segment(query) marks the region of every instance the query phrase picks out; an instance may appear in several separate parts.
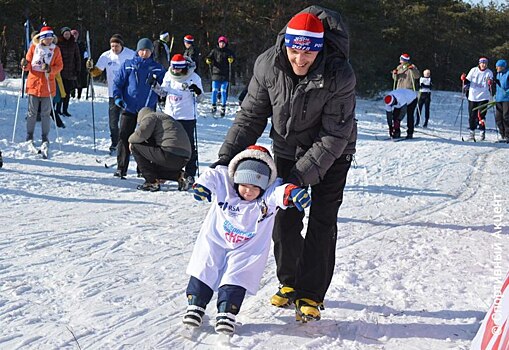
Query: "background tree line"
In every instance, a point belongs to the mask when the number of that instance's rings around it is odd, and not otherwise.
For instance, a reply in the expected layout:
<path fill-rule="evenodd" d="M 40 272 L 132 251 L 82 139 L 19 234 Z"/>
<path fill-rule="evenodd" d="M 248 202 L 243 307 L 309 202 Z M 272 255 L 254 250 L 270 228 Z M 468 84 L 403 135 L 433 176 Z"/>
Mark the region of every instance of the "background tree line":
<path fill-rule="evenodd" d="M 421 71 L 426 68 L 431 70 L 435 89 L 452 90 L 459 88 L 459 75 L 476 65 L 479 56 L 486 55 L 490 60 L 490 68 L 494 69 L 494 62 L 501 58 L 509 58 L 509 6 L 491 2 L 487 5 L 471 5 L 459 0 L 329 0 L 319 1 L 283 0 L 250 0 L 246 1 L 208 0 L 165 1 L 161 0 L 26 0 L 0 0 L 0 26 L 5 27 L 4 35 L 6 46 L 2 51 L 2 60 L 10 73 L 19 72 L 18 62 L 23 54 L 23 24 L 27 16 L 36 30 L 45 20 L 59 35 L 60 27 L 67 26 L 79 30 L 84 41 L 86 30 L 90 30 L 92 43 L 92 54 L 95 61 L 101 53 L 109 48 L 109 39 L 112 34 L 119 33 L 123 36 L 128 47 L 135 48 L 137 40 L 142 37 L 157 38 L 160 31 L 168 31 L 175 39 L 172 53 L 183 52 L 183 35 L 193 34 L 203 57 L 215 46 L 218 36 L 224 35 L 229 38 L 230 46 L 236 53 L 235 76 L 237 83 L 243 84 L 250 78 L 254 61 L 259 54 L 274 43 L 276 35 L 293 15 L 308 5 L 315 4 L 333 9 L 341 13 L 350 30 L 351 60 L 358 78 L 358 92 L 364 96 L 392 88 L 391 70 L 398 64 L 400 54 L 405 52 L 411 55 L 412 61 Z M 209 78 L 203 61 L 202 78 Z"/>

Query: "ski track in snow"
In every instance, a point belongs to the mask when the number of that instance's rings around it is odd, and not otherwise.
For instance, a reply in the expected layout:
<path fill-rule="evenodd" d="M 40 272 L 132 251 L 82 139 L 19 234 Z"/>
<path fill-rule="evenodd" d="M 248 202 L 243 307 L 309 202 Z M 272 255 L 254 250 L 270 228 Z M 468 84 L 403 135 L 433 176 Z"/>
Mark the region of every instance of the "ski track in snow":
<path fill-rule="evenodd" d="M 358 151 L 348 179 L 343 203 L 338 216 L 338 233 L 335 274 L 326 298 L 322 321 L 305 324 L 296 323 L 293 309 L 278 309 L 269 305 L 269 299 L 278 286 L 272 253 L 257 295 L 247 297 L 238 316 L 239 326 L 231 341 L 231 349 L 395 349 L 467 349 L 491 300 L 493 288 L 500 287 L 493 273 L 500 262 L 494 261 L 493 246 L 499 243 L 508 248 L 508 235 L 494 235 L 494 195 L 507 197 L 508 179 L 506 175 L 508 152 L 505 146 L 487 142 L 465 143 L 459 139 L 459 122 L 466 126 L 466 107 L 462 122 L 458 117 L 460 97 L 453 93 L 434 91 L 430 129 L 416 129 L 416 139 L 397 143 L 383 140 L 387 133 L 381 101 L 359 99 L 357 110 L 359 125 Z M 95 116 L 97 140 L 94 153 L 90 102 L 71 100 L 70 110 L 73 116 L 64 119 L 67 129 L 59 129 L 59 141 L 52 126 L 49 160 L 28 152 L 22 144 L 25 129 L 26 99 L 21 100 L 15 143 L 10 143 L 20 80 L 10 79 L 0 84 L 0 145 L 4 158 L 4 166 L 0 171 L 0 324 L 0 349 L 78 349 L 127 349 L 217 349 L 217 336 L 214 331 L 215 297 L 208 307 L 202 332 L 192 341 L 181 337 L 181 318 L 186 306 L 185 290 L 188 278 L 185 271 L 200 224 L 209 209 L 209 204 L 194 201 L 191 194 L 177 191 L 175 183 L 165 184 L 162 192 L 146 193 L 134 190 L 143 179 L 136 178 L 135 163 L 131 162 L 127 181 L 112 177 L 113 169 L 108 169 L 94 160 L 115 161 L 107 153 L 109 142 L 106 87 L 96 84 Z M 198 107 L 199 158 L 202 172 L 214 160 L 237 107 L 236 102 L 229 103 L 227 117 L 216 119 L 209 116 L 209 99 Z M 261 144 L 270 146 L 267 131 L 260 140 Z M 489 112 L 488 127 L 495 127 Z M 495 133 L 488 133 L 488 139 L 495 140 Z M 508 259 L 504 256 L 501 266 L 507 266 Z"/>

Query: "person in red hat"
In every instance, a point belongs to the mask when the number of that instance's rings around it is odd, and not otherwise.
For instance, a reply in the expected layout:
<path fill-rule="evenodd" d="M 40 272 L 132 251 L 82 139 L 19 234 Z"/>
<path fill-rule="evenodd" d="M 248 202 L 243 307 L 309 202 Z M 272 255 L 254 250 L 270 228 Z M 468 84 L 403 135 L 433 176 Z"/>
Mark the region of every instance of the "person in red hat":
<path fill-rule="evenodd" d="M 46 26 L 41 28 L 40 32 L 33 37 L 31 45 L 26 55 L 22 60 L 21 64 L 25 71 L 29 72 L 26 85 L 26 90 L 28 97 L 27 134 L 26 140 L 33 144 L 34 133 L 38 112 L 40 109 L 43 148 L 49 145 L 48 133 L 49 134 L 51 122 L 50 118 L 52 107 L 52 97 L 56 95 L 56 86 L 55 77 L 63 68 L 63 64 L 62 55 L 60 49 L 56 44 L 57 38 L 51 27 Z"/>
<path fill-rule="evenodd" d="M 200 75 L 201 56 L 200 49 L 196 46 L 195 39 L 193 35 L 187 34 L 189 35 L 184 36 L 183 40 L 185 49 L 183 55 L 190 58 L 195 64 L 195 68 L 194 72 Z"/>
<path fill-rule="evenodd" d="M 416 66 L 410 62 L 410 54 L 404 53 L 400 56 L 399 64 L 392 72 L 392 77 L 394 81 L 393 89 L 401 89 L 399 88 L 410 89 L 416 92 L 416 85 L 415 80 L 420 78 L 421 76 L 420 72 Z"/>
<path fill-rule="evenodd" d="M 226 109 L 226 104 L 228 96 L 228 86 L 231 82 L 229 81 L 231 77 L 231 66 L 235 59 L 235 53 L 227 47 L 228 43 L 228 39 L 224 36 L 220 36 L 218 39 L 218 45 L 206 56 L 206 64 L 210 66 L 212 85 L 212 92 L 211 99 L 212 107 L 211 111 L 214 115 L 217 110 L 218 95 L 220 92 L 221 104 L 220 115 L 225 117 Z"/>
<path fill-rule="evenodd" d="M 413 90 L 407 89 L 397 89 L 385 96 L 384 100 L 387 118 L 387 122 L 389 127 L 389 134 L 391 138 L 396 139 L 401 137 L 400 125 L 405 116 L 407 116 L 407 132 L 406 139 L 412 139 L 414 130 L 414 112 L 417 105 L 417 95 Z"/>
<path fill-rule="evenodd" d="M 347 29 L 339 13 L 319 6 L 310 6 L 294 16 L 278 34 L 275 45 L 269 48 L 257 58 L 247 93 L 218 153 L 219 158 L 212 166 L 226 164 L 248 145 L 253 144 L 263 133 L 270 117 L 270 134 L 278 174 L 283 180 L 304 189 L 311 188 L 312 202 L 304 235 L 304 213 L 291 208 L 277 213 L 273 232 L 274 252 L 280 286 L 271 299 L 272 305 L 280 307 L 295 304 L 296 319 L 301 321 L 320 320 L 325 296 L 334 273 L 337 230 L 337 218 L 349 169 L 356 149 L 357 127 L 355 116 L 355 74 L 349 62 L 349 38 Z"/>

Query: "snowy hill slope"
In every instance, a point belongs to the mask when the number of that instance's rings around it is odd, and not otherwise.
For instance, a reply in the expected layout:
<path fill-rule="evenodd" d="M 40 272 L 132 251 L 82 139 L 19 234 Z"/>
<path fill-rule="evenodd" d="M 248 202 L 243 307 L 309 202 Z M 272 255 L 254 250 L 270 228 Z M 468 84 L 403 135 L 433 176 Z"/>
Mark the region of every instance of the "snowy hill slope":
<path fill-rule="evenodd" d="M 395 142 L 383 140 L 387 133 L 380 101 L 358 100 L 359 139 L 356 166 L 350 171 L 343 205 L 339 212 L 336 270 L 326 301 L 322 321 L 306 324 L 295 323 L 293 310 L 270 307 L 268 300 L 277 289 L 274 260 L 271 254 L 258 295 L 247 297 L 238 318 L 242 325 L 232 340 L 232 347 L 243 349 L 270 349 L 291 348 L 314 349 L 467 349 L 508 267 L 507 199 L 509 184 L 507 173 L 508 147 L 491 143 L 463 143 L 459 138 L 459 95 L 436 91 L 433 96 L 431 128 L 411 141 Z M 209 205 L 194 201 L 191 194 L 177 191 L 176 184 L 165 185 L 165 192 L 147 193 L 134 190 L 143 179 L 137 179 L 133 161 L 126 181 L 112 177 L 113 169 L 105 169 L 96 159 L 111 161 L 106 152 L 109 145 L 106 89 L 99 86 L 95 106 L 97 149 L 94 153 L 90 102 L 72 100 L 70 107 L 72 117 L 63 119 L 67 128 L 58 130 L 62 142 L 55 142 L 55 130 L 50 131 L 51 155 L 48 161 L 29 153 L 20 143 L 25 137 L 26 99 L 22 100 L 15 143 L 11 143 L 19 80 L 8 80 L 0 84 L 0 148 L 5 158 L 0 173 L 0 349 L 183 349 L 209 349 L 217 346 L 212 324 L 215 314 L 214 300 L 208 305 L 205 332 L 194 343 L 179 336 L 186 299 L 184 293 L 188 278 L 184 273 L 195 238 Z M 206 117 L 209 104 L 199 106 L 198 132 L 200 165 L 203 169 L 216 159 L 217 151 L 234 116 L 235 105 L 232 101 L 226 119 Z M 270 141 L 266 133 L 259 142 L 269 147 Z M 494 128 L 493 114 L 489 111 L 488 127 Z M 487 139 L 494 141 L 497 134 L 491 132 Z M 36 137 L 41 134 L 37 124 Z"/>

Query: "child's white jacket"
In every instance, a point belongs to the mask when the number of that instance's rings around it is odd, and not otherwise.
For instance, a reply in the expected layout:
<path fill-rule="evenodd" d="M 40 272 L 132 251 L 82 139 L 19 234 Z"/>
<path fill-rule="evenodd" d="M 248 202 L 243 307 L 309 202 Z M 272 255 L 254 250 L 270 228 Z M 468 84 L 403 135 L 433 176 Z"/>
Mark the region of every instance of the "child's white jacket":
<path fill-rule="evenodd" d="M 214 195 L 211 207 L 202 225 L 186 272 L 202 281 L 214 290 L 225 284 L 237 285 L 245 288 L 249 294 L 255 294 L 259 287 L 259 282 L 263 274 L 270 248 L 275 215 L 278 207 L 286 209 L 283 203 L 285 186 L 281 186 L 282 181 L 279 177 L 265 192 L 261 198 L 251 201 L 247 201 L 240 198 L 235 190 L 233 182 L 228 175 L 228 168 L 224 166 L 218 166 L 214 169 L 209 169 L 198 178 L 197 183 L 207 187 Z"/>

